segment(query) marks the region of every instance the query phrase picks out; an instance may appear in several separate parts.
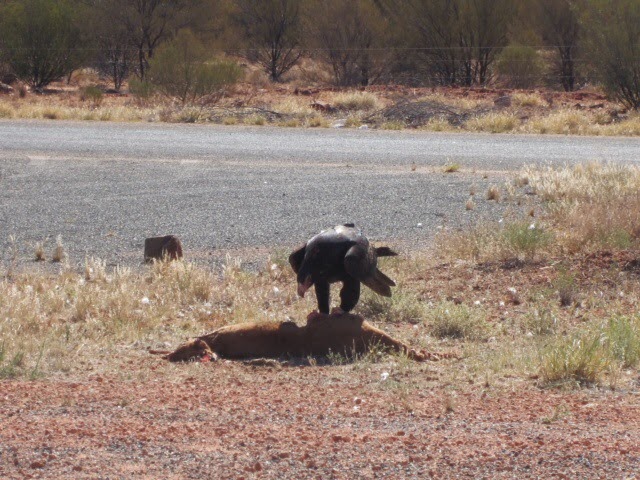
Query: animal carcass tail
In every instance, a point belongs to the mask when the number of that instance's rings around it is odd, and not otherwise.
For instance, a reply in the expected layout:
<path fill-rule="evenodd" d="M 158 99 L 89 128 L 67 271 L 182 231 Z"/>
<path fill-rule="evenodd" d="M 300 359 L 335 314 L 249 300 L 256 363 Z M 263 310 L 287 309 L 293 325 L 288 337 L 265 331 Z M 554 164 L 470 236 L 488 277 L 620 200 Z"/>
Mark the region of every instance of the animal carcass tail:
<path fill-rule="evenodd" d="M 363 283 L 374 291 L 380 295 L 387 297 L 391 297 L 391 291 L 390 287 L 396 285 L 396 283 L 379 270 L 376 268 L 375 274 L 371 277 L 367 279 Z"/>

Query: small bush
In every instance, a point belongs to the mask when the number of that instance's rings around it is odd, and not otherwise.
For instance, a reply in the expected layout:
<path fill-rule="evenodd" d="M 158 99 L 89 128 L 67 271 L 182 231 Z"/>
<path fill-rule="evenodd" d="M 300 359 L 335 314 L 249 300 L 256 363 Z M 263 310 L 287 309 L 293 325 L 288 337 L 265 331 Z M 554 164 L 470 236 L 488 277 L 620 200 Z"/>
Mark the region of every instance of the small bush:
<path fill-rule="evenodd" d="M 502 235 L 509 251 L 518 257 L 524 257 L 524 259 L 529 261 L 533 260 L 538 252 L 546 247 L 551 243 L 552 235 L 547 231 L 532 224 L 521 222 L 506 225 Z"/>
<path fill-rule="evenodd" d="M 544 64 L 539 54 L 533 47 L 518 45 L 508 45 L 501 53 L 497 59 L 496 68 L 500 76 L 510 88 L 530 88 L 539 84 L 544 72 Z"/>
<path fill-rule="evenodd" d="M 129 92 L 138 100 L 144 102 L 150 100 L 154 93 L 155 89 L 153 85 L 149 82 L 136 79 L 131 79 L 129 82 Z"/>
<path fill-rule="evenodd" d="M 547 384 L 560 384 L 573 383 L 581 385 L 597 383 L 608 367 L 610 362 L 603 345 L 604 338 L 597 332 L 587 332 L 582 334 L 560 339 L 544 349 L 541 355 L 541 365 L 540 370 L 543 381 Z"/>
<path fill-rule="evenodd" d="M 149 81 L 156 87 L 159 92 L 168 97 L 177 100 L 184 105 L 196 103 L 207 104 L 215 103 L 224 95 L 226 88 L 236 83 L 242 76 L 242 70 L 237 64 L 227 61 L 209 61 L 209 54 L 200 41 L 191 33 L 183 30 L 174 40 L 162 46 L 150 61 L 149 70 Z"/>
<path fill-rule="evenodd" d="M 95 86 L 88 86 L 81 89 L 80 95 L 81 101 L 88 101 L 94 108 L 99 107 L 102 103 L 104 95 L 102 91 L 99 87 Z"/>
<path fill-rule="evenodd" d="M 610 319 L 604 329 L 604 345 L 613 359 L 623 368 L 627 368 L 636 367 L 640 362 L 640 317 L 631 317 L 617 316 Z"/>

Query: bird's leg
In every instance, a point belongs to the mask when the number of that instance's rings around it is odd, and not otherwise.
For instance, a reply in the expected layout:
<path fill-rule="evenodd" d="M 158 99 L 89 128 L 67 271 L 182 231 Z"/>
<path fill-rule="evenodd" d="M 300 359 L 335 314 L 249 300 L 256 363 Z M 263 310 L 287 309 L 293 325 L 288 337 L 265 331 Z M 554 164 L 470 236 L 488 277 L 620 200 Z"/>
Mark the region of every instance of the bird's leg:
<path fill-rule="evenodd" d="M 343 287 L 340 292 L 341 303 L 340 307 L 343 312 L 347 313 L 353 309 L 356 305 L 359 299 L 360 293 L 360 281 L 352 277 L 347 277 L 343 282 Z"/>
<path fill-rule="evenodd" d="M 329 314 L 330 298 L 330 286 L 329 282 L 322 280 L 314 281 L 315 287 L 316 296 L 319 310 L 321 314 Z"/>

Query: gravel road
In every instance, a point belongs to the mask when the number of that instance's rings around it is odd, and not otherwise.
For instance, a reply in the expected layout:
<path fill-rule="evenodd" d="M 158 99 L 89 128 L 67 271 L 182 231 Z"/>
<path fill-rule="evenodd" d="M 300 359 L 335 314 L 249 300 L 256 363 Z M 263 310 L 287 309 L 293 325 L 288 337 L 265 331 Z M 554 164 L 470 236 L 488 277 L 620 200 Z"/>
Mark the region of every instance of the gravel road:
<path fill-rule="evenodd" d="M 636 139 L 579 137 L 447 134 L 360 130 L 298 129 L 142 124 L 0 121 L 0 246 L 5 263 L 11 256 L 10 236 L 14 237 L 18 259 L 32 259 L 35 242 L 46 240 L 47 254 L 54 248 L 56 235 L 61 235 L 73 262 L 81 263 L 86 255 L 101 257 L 109 263 L 139 264 L 145 236 L 172 233 L 181 237 L 188 255 L 198 261 L 219 258 L 225 252 L 255 252 L 296 245 L 321 229 L 345 221 L 357 222 L 371 239 L 395 242 L 410 250 L 428 244 L 440 227 L 459 227 L 502 214 L 504 207 L 483 199 L 489 184 L 502 185 L 509 174 L 527 164 L 562 164 L 593 160 L 636 163 L 640 158 L 640 142 Z M 476 188 L 476 210 L 467 213 L 465 206 L 471 188 Z M 462 168 L 455 174 L 443 174 L 443 165 L 456 163 Z"/>

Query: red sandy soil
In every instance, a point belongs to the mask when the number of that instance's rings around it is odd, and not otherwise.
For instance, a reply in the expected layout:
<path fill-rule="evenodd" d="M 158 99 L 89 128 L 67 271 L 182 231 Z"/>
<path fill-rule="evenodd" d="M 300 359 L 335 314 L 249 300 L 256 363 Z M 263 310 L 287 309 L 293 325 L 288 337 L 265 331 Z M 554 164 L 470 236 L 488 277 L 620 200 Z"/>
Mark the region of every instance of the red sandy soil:
<path fill-rule="evenodd" d="M 230 361 L 191 365 L 169 365 L 155 357 L 142 357 L 138 367 L 145 370 L 144 380 L 123 380 L 116 376 L 88 376 L 81 380 L 7 381 L 0 382 L 0 478 L 245 478 L 299 479 L 304 478 L 637 478 L 640 474 L 640 392 L 587 389 L 575 391 L 542 390 L 525 381 L 500 388 L 472 381 L 453 392 L 438 379 L 437 367 L 456 368 L 455 361 L 448 365 L 425 363 L 406 373 L 383 364 L 284 367 L 254 366 Z M 407 381 L 415 382 L 409 391 L 398 387 Z M 384 370 L 391 371 L 389 378 L 382 380 Z"/>

